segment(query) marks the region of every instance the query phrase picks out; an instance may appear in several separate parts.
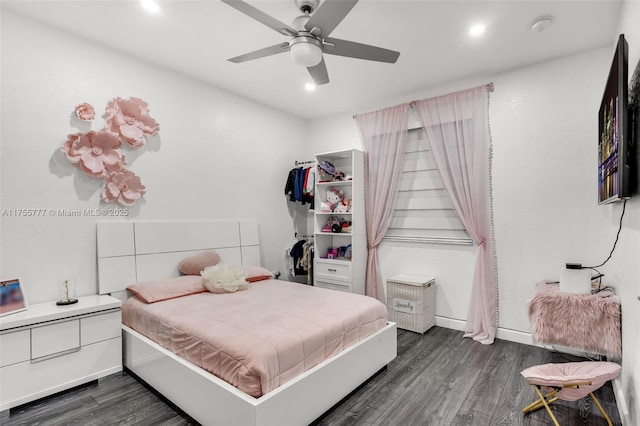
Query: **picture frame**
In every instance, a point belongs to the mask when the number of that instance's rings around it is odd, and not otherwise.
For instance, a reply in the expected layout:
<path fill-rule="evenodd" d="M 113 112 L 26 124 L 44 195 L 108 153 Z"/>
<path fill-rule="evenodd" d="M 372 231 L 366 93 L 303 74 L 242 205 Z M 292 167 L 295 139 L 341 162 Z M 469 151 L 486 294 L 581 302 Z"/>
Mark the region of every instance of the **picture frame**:
<path fill-rule="evenodd" d="M 27 301 L 20 278 L 13 278 L 11 279 L 6 279 L 0 280 L 0 316 L 11 314 L 27 310 L 28 306 Z"/>

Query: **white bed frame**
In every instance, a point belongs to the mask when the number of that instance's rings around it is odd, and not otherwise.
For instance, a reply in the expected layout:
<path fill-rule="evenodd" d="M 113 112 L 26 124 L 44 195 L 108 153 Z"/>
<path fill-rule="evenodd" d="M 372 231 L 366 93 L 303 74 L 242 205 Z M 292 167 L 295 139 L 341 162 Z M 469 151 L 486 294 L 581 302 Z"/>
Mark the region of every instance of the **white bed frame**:
<path fill-rule="evenodd" d="M 260 398 L 254 398 L 204 370 L 172 353 L 139 333 L 123 325 L 124 365 L 163 395 L 203 425 L 279 426 L 308 424 L 316 419 L 395 358 L 397 353 L 396 323 L 389 323 L 384 328 Z M 210 220 L 206 221 L 166 221 L 98 222 L 97 231 L 99 286 L 100 294 L 124 295 L 126 286 L 133 282 L 178 276 L 177 263 L 185 257 L 208 249 L 216 249 L 226 264 L 260 264 L 260 251 L 257 222 L 253 220 Z"/>

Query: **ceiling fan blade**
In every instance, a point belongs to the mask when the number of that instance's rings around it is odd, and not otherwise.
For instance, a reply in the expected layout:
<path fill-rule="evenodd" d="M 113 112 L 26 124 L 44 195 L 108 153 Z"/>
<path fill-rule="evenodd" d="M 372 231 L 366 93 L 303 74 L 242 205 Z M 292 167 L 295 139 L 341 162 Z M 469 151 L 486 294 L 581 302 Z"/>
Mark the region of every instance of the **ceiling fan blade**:
<path fill-rule="evenodd" d="M 239 63 L 248 61 L 260 58 L 285 52 L 289 50 L 289 43 L 284 42 L 248 53 L 235 57 L 227 59 L 229 61 L 235 63 Z"/>
<path fill-rule="evenodd" d="M 323 48 L 324 53 L 335 55 L 355 58 L 383 62 L 392 63 L 396 62 L 400 54 L 399 52 L 387 49 L 350 41 L 333 38 L 326 38 Z"/>
<path fill-rule="evenodd" d="M 251 5 L 241 0 L 222 0 L 222 2 L 227 4 L 244 14 L 256 20 L 278 32 L 284 35 L 293 36 L 297 34 L 297 31 L 292 28 L 288 25 L 274 18 Z"/>
<path fill-rule="evenodd" d="M 355 5 L 359 0 L 325 0 L 316 11 L 312 14 L 310 20 L 305 24 L 305 28 L 310 31 L 315 27 L 320 28 L 322 37 L 327 37 L 339 24 Z"/>
<path fill-rule="evenodd" d="M 329 81 L 328 72 L 323 58 L 322 60 L 318 65 L 311 67 L 307 68 L 316 85 L 322 85 L 330 82 Z"/>

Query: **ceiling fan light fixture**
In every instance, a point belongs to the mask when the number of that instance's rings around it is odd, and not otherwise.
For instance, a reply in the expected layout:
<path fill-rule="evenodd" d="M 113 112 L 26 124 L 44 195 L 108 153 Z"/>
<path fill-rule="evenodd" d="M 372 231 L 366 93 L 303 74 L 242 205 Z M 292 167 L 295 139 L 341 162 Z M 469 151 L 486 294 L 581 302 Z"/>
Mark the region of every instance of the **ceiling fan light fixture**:
<path fill-rule="evenodd" d="M 289 48 L 290 56 L 296 63 L 305 67 L 312 67 L 317 65 L 322 61 L 323 55 L 323 51 L 319 43 L 321 42 L 311 37 L 300 36 L 294 38 L 290 43 Z"/>

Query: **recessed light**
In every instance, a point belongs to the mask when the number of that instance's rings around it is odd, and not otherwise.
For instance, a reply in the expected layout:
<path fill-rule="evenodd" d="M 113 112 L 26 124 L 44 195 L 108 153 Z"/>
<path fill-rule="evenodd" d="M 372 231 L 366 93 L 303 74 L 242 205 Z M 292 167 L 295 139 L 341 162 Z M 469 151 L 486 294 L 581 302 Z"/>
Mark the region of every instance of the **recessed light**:
<path fill-rule="evenodd" d="M 151 13 L 158 13 L 160 12 L 160 8 L 158 4 L 153 0 L 141 0 L 141 4 L 143 8 L 147 11 Z"/>
<path fill-rule="evenodd" d="M 485 32 L 486 28 L 487 27 L 483 24 L 478 24 L 474 25 L 470 28 L 469 33 L 471 36 L 475 37 L 479 36 Z"/>
<path fill-rule="evenodd" d="M 312 83 L 306 83 L 305 85 L 305 89 L 310 92 L 315 91 L 316 87 L 316 85 Z"/>

